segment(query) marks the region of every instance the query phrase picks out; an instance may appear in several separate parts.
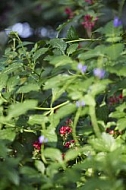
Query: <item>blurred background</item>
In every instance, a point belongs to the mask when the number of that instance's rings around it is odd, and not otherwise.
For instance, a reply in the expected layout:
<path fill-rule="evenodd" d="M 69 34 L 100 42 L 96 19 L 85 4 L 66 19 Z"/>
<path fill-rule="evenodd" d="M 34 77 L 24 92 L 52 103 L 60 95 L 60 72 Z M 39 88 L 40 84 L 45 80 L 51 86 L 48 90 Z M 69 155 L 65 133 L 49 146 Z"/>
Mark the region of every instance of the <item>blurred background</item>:
<path fill-rule="evenodd" d="M 74 11 L 79 15 L 77 11 L 80 7 L 82 12 L 79 14 L 83 14 L 83 11 L 85 7 L 83 7 L 85 2 L 84 0 L 30 0 L 0 0 L 0 48 L 2 48 L 6 45 L 8 37 L 8 35 L 11 31 L 15 31 L 18 33 L 22 40 L 26 40 L 35 42 L 41 39 L 50 38 L 55 38 L 57 35 L 57 27 L 69 19 L 72 19 L 70 18 L 69 7 L 74 13 Z M 101 12 L 103 13 L 100 18 L 100 24 L 106 22 L 110 19 L 112 19 L 116 11 L 118 12 L 119 2 L 120 4 L 121 0 L 104 0 L 98 1 L 100 0 L 93 0 L 94 4 L 100 2 L 99 11 L 97 8 L 96 11 L 97 13 Z M 83 32 L 83 27 L 76 24 L 75 24 L 79 29 L 80 34 L 84 33 Z M 67 31 L 67 28 L 60 34 L 62 38 L 65 35 Z M 74 22 L 74 20 L 72 21 L 70 22 Z"/>

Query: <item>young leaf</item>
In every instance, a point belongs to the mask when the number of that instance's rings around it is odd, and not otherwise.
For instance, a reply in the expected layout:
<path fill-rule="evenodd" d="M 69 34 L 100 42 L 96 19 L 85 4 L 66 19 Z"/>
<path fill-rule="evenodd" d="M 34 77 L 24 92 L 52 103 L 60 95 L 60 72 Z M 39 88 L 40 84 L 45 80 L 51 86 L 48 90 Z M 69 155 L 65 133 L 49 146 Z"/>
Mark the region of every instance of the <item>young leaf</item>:
<path fill-rule="evenodd" d="M 48 50 L 48 48 L 42 48 L 40 49 L 39 49 L 34 53 L 33 58 L 35 62 L 41 55 L 45 54 Z"/>
<path fill-rule="evenodd" d="M 63 55 L 65 51 L 67 46 L 66 42 L 61 39 L 51 39 L 50 42 L 49 42 L 52 47 L 53 48 L 55 48 L 59 49 L 62 53 Z"/>
<path fill-rule="evenodd" d="M 77 33 L 77 32 L 73 26 L 71 26 L 67 33 L 67 40 L 74 40 L 79 39 L 79 37 Z"/>

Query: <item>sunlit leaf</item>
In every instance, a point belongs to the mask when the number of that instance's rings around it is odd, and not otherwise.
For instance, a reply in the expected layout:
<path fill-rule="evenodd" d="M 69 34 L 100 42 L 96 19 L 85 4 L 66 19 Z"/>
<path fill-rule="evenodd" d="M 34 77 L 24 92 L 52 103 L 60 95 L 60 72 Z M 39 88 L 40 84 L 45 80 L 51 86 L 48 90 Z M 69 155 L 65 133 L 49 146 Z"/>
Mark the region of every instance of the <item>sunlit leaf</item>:
<path fill-rule="evenodd" d="M 38 91 L 39 89 L 39 85 L 36 83 L 29 83 L 25 85 L 20 87 L 17 92 L 18 93 L 27 93 L 31 91 Z"/>
<path fill-rule="evenodd" d="M 37 101 L 35 100 L 26 100 L 22 103 L 19 103 L 13 104 L 9 107 L 8 112 L 8 119 L 13 118 L 11 117 L 16 117 L 22 114 L 26 114 L 24 113 L 27 112 L 29 110 L 34 109 L 37 105 Z"/>
<path fill-rule="evenodd" d="M 35 160 L 35 165 L 39 172 L 40 171 L 43 175 L 45 171 L 45 167 L 43 162 L 39 160 Z"/>
<path fill-rule="evenodd" d="M 105 51 L 106 53 L 112 60 L 116 60 L 121 54 L 123 50 L 124 46 L 123 44 L 119 43 L 118 44 L 114 44 L 105 48 Z"/>
<path fill-rule="evenodd" d="M 59 150 L 55 148 L 46 148 L 44 151 L 44 156 L 51 159 L 52 160 L 60 162 L 62 162 L 62 155 L 60 151 L 61 150 Z"/>
<path fill-rule="evenodd" d="M 78 47 L 78 44 L 73 44 L 69 46 L 67 50 L 67 52 L 68 56 L 75 52 Z"/>
<path fill-rule="evenodd" d="M 16 131 L 14 129 L 8 128 L 6 129 L 0 130 L 0 139 L 2 139 L 12 141 L 14 140 L 16 135 Z"/>

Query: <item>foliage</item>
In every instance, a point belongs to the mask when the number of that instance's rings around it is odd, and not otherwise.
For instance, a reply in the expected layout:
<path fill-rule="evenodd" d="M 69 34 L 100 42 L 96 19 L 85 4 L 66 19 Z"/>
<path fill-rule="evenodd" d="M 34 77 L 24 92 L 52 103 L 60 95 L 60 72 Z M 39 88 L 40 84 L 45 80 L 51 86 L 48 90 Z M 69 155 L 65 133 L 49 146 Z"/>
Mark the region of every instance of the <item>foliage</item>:
<path fill-rule="evenodd" d="M 125 52 L 125 34 L 121 25 L 115 27 L 112 20 L 99 28 L 94 29 L 99 18 L 99 15 L 95 12 L 96 8 L 101 7 L 101 1 L 77 1 L 83 4 L 89 11 L 84 18 L 83 23 L 84 29 L 87 34 L 87 38 L 80 38 L 74 26 L 70 27 L 65 38 L 59 38 L 47 40 L 41 40 L 35 43 L 27 42 L 22 42 L 17 33 L 11 32 L 8 45 L 1 60 L 0 69 L 0 169 L 0 174 L 1 178 L 0 183 L 0 190 L 10 189 L 15 190 L 43 190 L 56 189 L 61 190 L 65 189 L 92 190 L 122 190 L 126 189 L 126 149 L 125 145 L 126 139 L 125 114 L 126 106 L 125 102 L 126 90 L 125 85 L 126 79 Z M 86 15 L 73 15 L 76 17 L 70 18 L 69 24 L 73 18 L 78 19 L 78 24 L 81 17 Z M 60 33 L 66 23 L 58 28 Z M 76 1 L 63 1 L 66 3 L 76 3 Z"/>

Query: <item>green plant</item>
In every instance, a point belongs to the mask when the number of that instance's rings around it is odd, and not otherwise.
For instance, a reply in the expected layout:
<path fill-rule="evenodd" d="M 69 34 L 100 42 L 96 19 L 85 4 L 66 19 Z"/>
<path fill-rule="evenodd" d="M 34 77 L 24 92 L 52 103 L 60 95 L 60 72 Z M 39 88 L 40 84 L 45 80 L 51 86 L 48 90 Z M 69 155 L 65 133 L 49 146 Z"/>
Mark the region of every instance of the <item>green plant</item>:
<path fill-rule="evenodd" d="M 125 100 L 126 93 L 125 84 L 126 79 L 125 54 L 125 37 L 122 26 L 114 26 L 112 20 L 93 32 L 93 25 L 85 25 L 89 27 L 87 33 L 89 38 L 80 38 L 73 26 L 69 28 L 66 38 L 59 38 L 39 41 L 35 44 L 30 42 L 22 42 L 17 33 L 11 32 L 9 43 L 4 55 L 1 59 L 0 72 L 0 164 L 1 168 L 0 173 L 1 178 L 0 185 L 1 190 L 10 189 L 44 190 L 49 189 L 56 190 L 70 189 L 87 190 L 124 190 L 126 187 L 125 183 L 126 173 L 126 151 L 125 144 L 126 140 L 125 125 L 125 111 L 126 107 Z M 101 3 L 97 1 L 92 1 L 89 9 L 90 10 Z"/>

